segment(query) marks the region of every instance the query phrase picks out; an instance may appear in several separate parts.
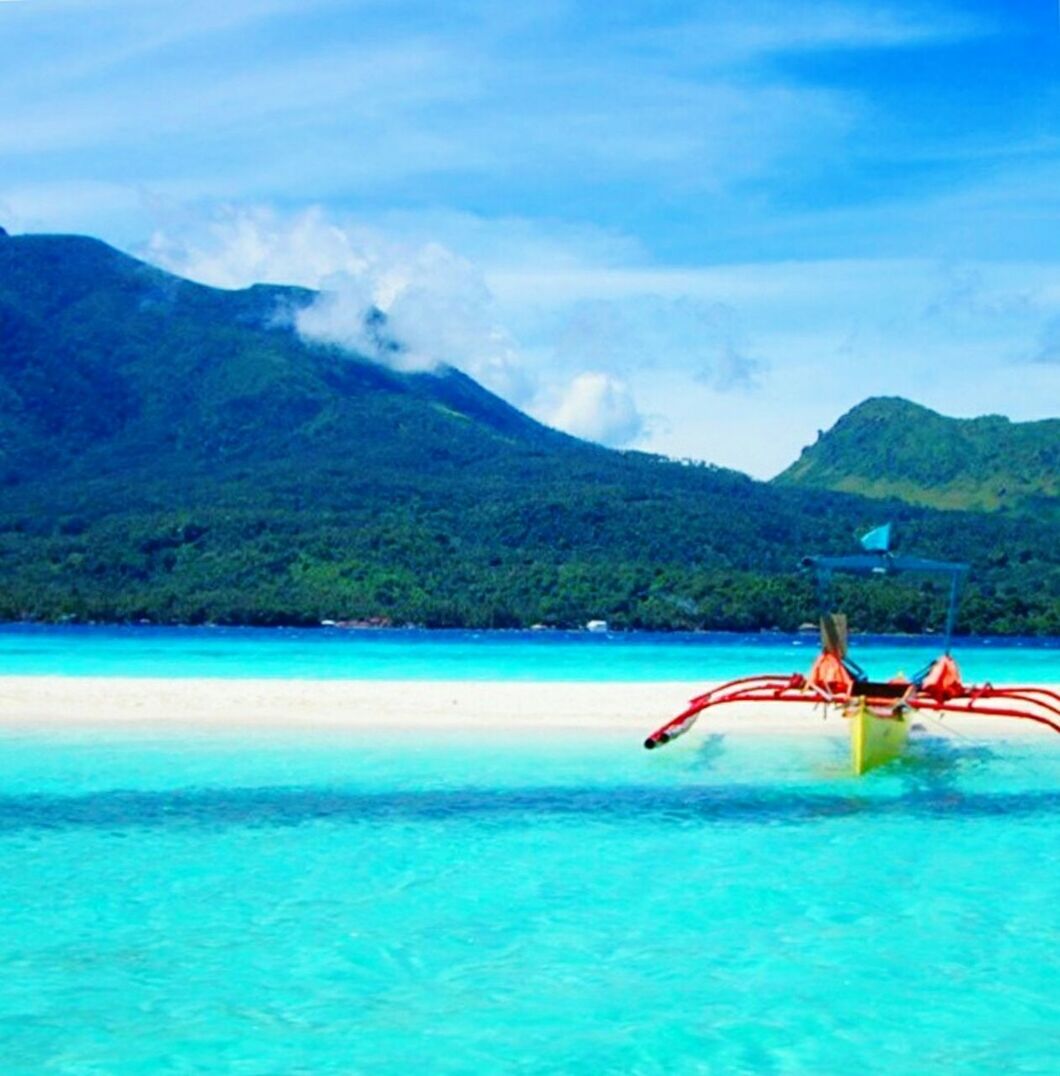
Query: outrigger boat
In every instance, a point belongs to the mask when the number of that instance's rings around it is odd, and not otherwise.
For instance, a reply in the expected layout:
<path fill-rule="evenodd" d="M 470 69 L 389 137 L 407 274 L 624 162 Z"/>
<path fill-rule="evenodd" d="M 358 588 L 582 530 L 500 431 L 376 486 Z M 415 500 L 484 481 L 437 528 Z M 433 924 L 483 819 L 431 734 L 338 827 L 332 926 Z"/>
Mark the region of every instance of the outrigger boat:
<path fill-rule="evenodd" d="M 969 566 L 891 553 L 891 524 L 869 532 L 862 540 L 863 554 L 806 557 L 802 566 L 815 572 L 821 615 L 821 651 L 807 674 L 769 674 L 743 677 L 721 685 L 692 700 L 684 711 L 646 738 L 644 745 L 648 750 L 660 747 L 687 733 L 705 710 L 729 704 L 789 703 L 824 707 L 849 720 L 853 773 L 861 775 L 900 756 L 906 745 L 912 715 L 921 712 L 1000 717 L 1031 721 L 1060 733 L 1060 693 L 1040 687 L 965 686 L 950 650 L 961 589 Z M 836 574 L 874 577 L 907 574 L 932 574 L 950 579 L 949 600 L 942 654 L 909 680 L 900 675 L 888 681 L 873 680 L 847 653 L 847 618 L 832 609 L 832 580 Z"/>

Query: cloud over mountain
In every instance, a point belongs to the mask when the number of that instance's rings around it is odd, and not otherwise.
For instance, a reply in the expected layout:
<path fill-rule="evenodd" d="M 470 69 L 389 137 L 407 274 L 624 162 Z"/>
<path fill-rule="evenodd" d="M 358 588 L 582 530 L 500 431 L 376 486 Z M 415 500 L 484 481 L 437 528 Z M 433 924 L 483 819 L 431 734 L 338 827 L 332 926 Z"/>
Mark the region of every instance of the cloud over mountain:
<path fill-rule="evenodd" d="M 473 265 L 439 243 L 397 241 L 378 230 L 348 221 L 338 222 L 319 208 L 284 215 L 266 207 L 232 207 L 177 230 L 156 230 L 147 247 L 152 259 L 181 275 L 219 287 L 240 287 L 256 281 L 294 283 L 321 291 L 316 302 L 295 314 L 296 327 L 306 338 L 342 346 L 398 370 L 427 371 L 444 364 L 456 366 L 516 403 L 525 403 L 531 392 L 513 339 L 500 322 L 492 296 L 482 276 Z M 388 319 L 385 343 L 370 329 L 371 312 L 380 310 Z"/>
<path fill-rule="evenodd" d="M 578 436 L 612 446 L 623 446 L 634 442 L 645 430 L 645 419 L 639 412 L 627 385 L 605 373 L 587 372 L 576 376 L 567 388 L 551 416 L 552 424 Z"/>
<path fill-rule="evenodd" d="M 617 379 L 585 371 L 587 380 L 579 380 L 578 364 L 592 359 L 574 351 L 574 381 L 561 390 L 567 379 L 537 368 L 507 326 L 483 274 L 472 262 L 438 242 L 395 239 L 380 230 L 349 221 L 338 221 L 317 207 L 287 216 L 267 207 L 230 207 L 201 219 L 184 217 L 180 229 L 157 229 L 146 248 L 152 260 L 181 275 L 216 286 L 233 288 L 256 282 L 293 283 L 320 291 L 315 301 L 293 314 L 294 325 L 306 339 L 337 345 L 399 371 L 429 371 L 447 364 L 461 369 L 506 399 L 569 432 L 618 444 L 630 443 L 644 427 L 628 386 Z M 372 315 L 376 310 L 386 316 L 385 335 L 373 330 Z"/>

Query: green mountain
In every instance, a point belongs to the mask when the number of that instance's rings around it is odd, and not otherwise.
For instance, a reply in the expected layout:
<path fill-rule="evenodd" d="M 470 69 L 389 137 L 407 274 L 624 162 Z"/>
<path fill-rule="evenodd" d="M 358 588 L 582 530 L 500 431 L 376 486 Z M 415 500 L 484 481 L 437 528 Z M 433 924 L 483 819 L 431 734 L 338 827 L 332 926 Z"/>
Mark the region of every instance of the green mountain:
<path fill-rule="evenodd" d="M 182 281 L 89 238 L 55 236 L 0 237 L 0 618 L 300 623 L 374 617 L 439 626 L 577 625 L 594 616 L 632 627 L 792 628 L 813 614 L 811 588 L 793 569 L 802 553 L 846 550 L 858 532 L 891 517 L 910 549 L 971 559 L 978 573 L 962 621 L 967 631 L 1060 632 L 1060 555 L 1045 525 L 870 502 L 858 497 L 757 483 L 738 473 L 605 449 L 544 428 L 454 369 L 403 375 L 362 357 L 303 341 L 292 327 L 292 311 L 314 299 L 307 290 L 261 286 L 227 292 Z M 910 630 L 939 619 L 942 598 L 928 585 L 858 588 L 847 605 L 855 627 Z M 386 324 L 379 318 L 372 325 L 385 343 Z"/>
<path fill-rule="evenodd" d="M 1060 419 L 1015 423 L 996 414 L 972 419 L 952 419 L 901 398 L 872 398 L 853 408 L 775 480 L 776 484 L 848 492 L 875 498 L 893 498 L 941 509 L 1056 511 L 1060 504 Z"/>

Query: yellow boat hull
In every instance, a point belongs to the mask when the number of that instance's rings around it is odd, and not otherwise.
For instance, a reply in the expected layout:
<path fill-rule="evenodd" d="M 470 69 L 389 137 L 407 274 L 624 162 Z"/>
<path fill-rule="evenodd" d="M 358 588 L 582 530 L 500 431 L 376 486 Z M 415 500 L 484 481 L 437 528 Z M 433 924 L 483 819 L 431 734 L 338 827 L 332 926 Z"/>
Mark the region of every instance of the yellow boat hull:
<path fill-rule="evenodd" d="M 873 712 L 863 699 L 858 699 L 849 713 L 853 770 L 859 776 L 900 756 L 904 749 L 908 738 L 909 726 L 907 715 L 901 712 L 891 715 L 883 716 Z"/>

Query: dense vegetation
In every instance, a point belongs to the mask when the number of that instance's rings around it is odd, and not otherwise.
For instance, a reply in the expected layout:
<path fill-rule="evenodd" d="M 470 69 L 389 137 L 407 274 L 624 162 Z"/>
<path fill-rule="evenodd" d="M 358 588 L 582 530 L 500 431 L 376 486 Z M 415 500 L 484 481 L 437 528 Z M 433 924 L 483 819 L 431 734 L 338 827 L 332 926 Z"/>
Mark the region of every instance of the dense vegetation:
<path fill-rule="evenodd" d="M 809 584 L 794 570 L 801 553 L 848 550 L 857 532 L 893 517 L 905 545 L 927 555 L 964 557 L 976 567 L 961 626 L 968 631 L 1060 633 L 1060 551 L 1048 522 L 878 503 L 846 495 L 764 485 L 734 472 L 678 464 L 587 444 L 542 427 L 454 370 L 407 376 L 337 350 L 305 344 L 291 328 L 290 311 L 313 297 L 305 291 L 267 286 L 227 293 L 181 281 L 87 238 L 33 236 L 0 239 L 0 617 L 277 624 L 375 617 L 440 626 L 576 625 L 599 615 L 628 628 L 792 628 L 814 614 Z M 860 586 L 845 602 L 855 627 L 912 631 L 941 619 L 942 597 L 930 580 L 920 585 Z"/>
<path fill-rule="evenodd" d="M 848 412 L 775 481 L 780 484 L 849 492 L 871 497 L 895 498 L 936 508 L 984 510 L 1014 510 L 1049 514 L 1060 521 L 1060 419 L 1015 423 L 997 414 L 964 420 L 947 417 L 900 398 L 871 398 Z"/>

